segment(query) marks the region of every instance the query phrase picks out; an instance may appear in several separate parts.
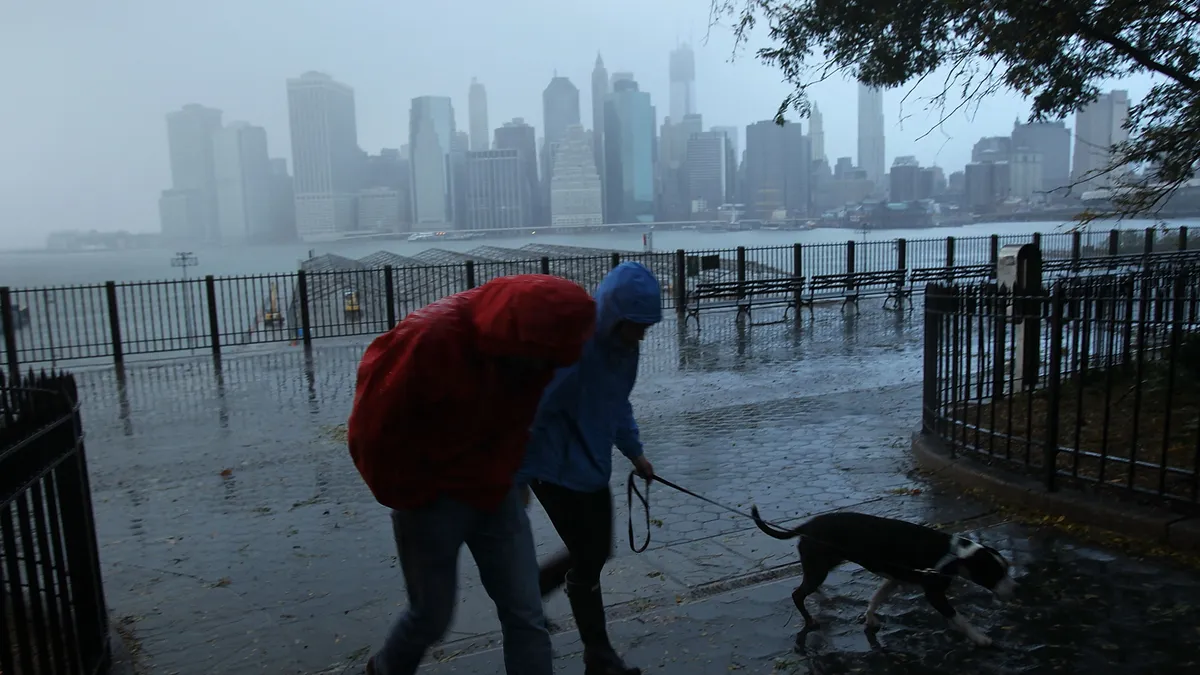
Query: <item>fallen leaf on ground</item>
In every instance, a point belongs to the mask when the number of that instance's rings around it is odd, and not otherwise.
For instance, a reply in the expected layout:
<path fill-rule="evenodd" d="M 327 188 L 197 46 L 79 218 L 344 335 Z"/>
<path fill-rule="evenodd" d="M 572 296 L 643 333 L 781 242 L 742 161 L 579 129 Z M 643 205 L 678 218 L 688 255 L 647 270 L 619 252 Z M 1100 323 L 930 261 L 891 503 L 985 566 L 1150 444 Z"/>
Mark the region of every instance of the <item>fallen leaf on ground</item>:
<path fill-rule="evenodd" d="M 232 477 L 233 473 L 232 469 L 227 468 L 220 471 L 220 476 L 227 479 Z"/>

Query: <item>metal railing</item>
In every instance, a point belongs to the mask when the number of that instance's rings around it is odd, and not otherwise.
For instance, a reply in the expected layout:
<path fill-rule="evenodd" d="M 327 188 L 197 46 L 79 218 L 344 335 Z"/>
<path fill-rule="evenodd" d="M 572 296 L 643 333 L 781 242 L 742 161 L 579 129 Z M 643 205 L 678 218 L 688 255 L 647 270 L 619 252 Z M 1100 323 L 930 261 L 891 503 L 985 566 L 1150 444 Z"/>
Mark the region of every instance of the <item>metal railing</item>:
<path fill-rule="evenodd" d="M 931 284 L 926 288 L 923 430 L 947 442 L 952 454 L 962 453 L 1037 474 L 1047 489 L 1054 490 L 1060 481 L 1089 483 L 1100 488 L 1200 508 L 1200 288 L 1200 266 L 1195 259 L 1174 258 L 1178 264 L 1160 264 L 1134 272 L 1057 278 L 1042 292 L 1012 294 L 992 283 L 956 286 Z"/>
<path fill-rule="evenodd" d="M 30 675 L 105 674 L 111 667 L 108 616 L 103 590 L 75 381 L 70 375 L 29 376 L 16 387 L 8 387 L 0 374 L 0 672 Z"/>
<path fill-rule="evenodd" d="M 280 342 L 310 343 L 314 340 L 379 334 L 419 307 L 500 276 L 523 273 L 548 273 L 572 279 L 590 289 L 621 259 L 638 260 L 651 268 L 664 284 L 664 308 L 682 310 L 688 294 L 698 283 L 787 276 L 811 277 L 820 275 L 887 270 L 911 270 L 994 264 L 1001 246 L 1010 243 L 1038 242 L 1047 258 L 1072 258 L 1194 248 L 1185 227 L 1167 234 L 1157 230 L 1065 233 L 926 239 L 864 241 L 767 247 L 530 258 L 521 260 L 466 260 L 452 264 L 418 265 L 241 276 L 29 288 L 0 287 L 0 336 L 4 363 L 12 374 L 22 365 L 122 361 L 131 356 L 202 350 L 214 353 Z"/>

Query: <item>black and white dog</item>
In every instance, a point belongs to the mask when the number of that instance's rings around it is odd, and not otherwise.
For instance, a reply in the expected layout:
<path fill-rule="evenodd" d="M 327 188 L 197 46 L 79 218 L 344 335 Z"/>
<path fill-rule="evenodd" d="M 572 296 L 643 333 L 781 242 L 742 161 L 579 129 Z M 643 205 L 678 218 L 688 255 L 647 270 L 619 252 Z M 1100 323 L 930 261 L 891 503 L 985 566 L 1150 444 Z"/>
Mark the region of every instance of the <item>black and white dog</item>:
<path fill-rule="evenodd" d="M 805 633 L 819 625 L 804 606 L 805 598 L 819 588 L 833 569 L 845 562 L 855 563 L 886 579 L 870 599 L 865 619 L 868 631 L 876 630 L 880 623 L 876 613 L 880 605 L 902 584 L 921 585 L 927 601 L 955 627 L 977 645 L 990 646 L 991 640 L 966 621 L 949 603 L 945 592 L 955 577 L 960 577 L 985 588 L 1001 599 L 1010 598 L 1015 589 L 1008 561 L 996 550 L 968 539 L 904 521 L 851 512 L 838 512 L 816 516 L 790 531 L 774 528 L 760 517 L 757 507 L 753 507 L 751 514 L 760 530 L 777 539 L 801 538 L 797 547 L 801 559 L 803 582 L 792 593 L 793 602 L 805 620 L 805 629 L 796 637 L 799 645 Z"/>

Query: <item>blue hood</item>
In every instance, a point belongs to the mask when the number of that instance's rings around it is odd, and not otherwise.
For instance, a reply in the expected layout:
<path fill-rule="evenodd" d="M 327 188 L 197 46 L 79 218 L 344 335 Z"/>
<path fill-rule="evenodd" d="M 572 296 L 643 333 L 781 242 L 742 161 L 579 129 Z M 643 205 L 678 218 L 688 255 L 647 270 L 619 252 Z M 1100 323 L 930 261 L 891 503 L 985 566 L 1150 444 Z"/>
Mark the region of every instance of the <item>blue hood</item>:
<path fill-rule="evenodd" d="M 533 425 L 524 464 L 517 477 L 517 483 L 541 480 L 579 491 L 590 492 L 607 488 L 612 473 L 612 449 L 614 445 L 631 461 L 644 453 L 629 397 L 636 380 L 639 352 L 614 337 L 613 330 L 621 320 L 647 325 L 658 324 L 662 319 L 660 285 L 650 270 L 640 263 L 625 262 L 612 269 L 598 286 L 595 293 L 597 317 L 595 334 L 585 346 L 580 360 L 571 366 L 559 369 L 544 393 Z"/>
<path fill-rule="evenodd" d="M 603 337 L 609 336 L 617 323 L 622 320 L 647 325 L 660 323 L 663 317 L 660 285 L 650 270 L 641 263 L 633 262 L 622 262 L 608 273 L 596 289 L 595 296 L 597 308 L 596 335 Z"/>

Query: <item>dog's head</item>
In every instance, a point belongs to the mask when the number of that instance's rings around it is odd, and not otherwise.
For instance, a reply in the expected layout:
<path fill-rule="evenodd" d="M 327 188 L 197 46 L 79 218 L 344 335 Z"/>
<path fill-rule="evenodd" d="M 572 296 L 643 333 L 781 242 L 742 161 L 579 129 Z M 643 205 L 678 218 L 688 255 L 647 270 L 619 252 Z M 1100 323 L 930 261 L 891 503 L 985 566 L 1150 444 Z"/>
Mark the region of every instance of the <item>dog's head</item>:
<path fill-rule="evenodd" d="M 962 537 L 953 537 L 951 542 L 950 561 L 947 571 L 992 591 L 994 595 L 1002 599 L 1009 599 L 1013 594 L 1017 585 L 1010 575 L 1011 565 L 1000 552 L 995 549 Z"/>

